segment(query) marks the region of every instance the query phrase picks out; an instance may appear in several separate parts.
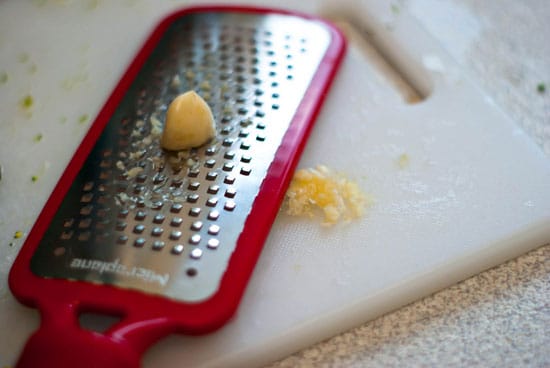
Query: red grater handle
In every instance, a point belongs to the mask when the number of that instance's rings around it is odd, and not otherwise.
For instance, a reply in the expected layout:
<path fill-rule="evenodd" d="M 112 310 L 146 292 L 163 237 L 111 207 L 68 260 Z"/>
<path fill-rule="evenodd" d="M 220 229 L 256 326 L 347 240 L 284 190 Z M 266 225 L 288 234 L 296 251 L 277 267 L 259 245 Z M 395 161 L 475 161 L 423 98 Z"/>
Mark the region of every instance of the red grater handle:
<path fill-rule="evenodd" d="M 86 368 L 139 368 L 140 357 L 132 350 L 128 349 L 119 342 L 115 341 L 104 335 L 86 330 L 68 332 L 67 330 L 59 331 L 56 326 L 48 325 L 43 325 L 28 341 L 16 366 L 18 368 L 34 368 L 38 367 L 47 368 L 75 367 Z"/>
<path fill-rule="evenodd" d="M 42 322 L 39 329 L 32 335 L 25 346 L 17 364 L 16 368 L 70 368 L 74 367 L 85 368 L 139 368 L 141 351 L 122 336 L 107 334 L 86 330 L 80 327 L 75 312 L 75 307 L 67 304 L 64 308 L 58 308 L 54 311 L 42 309 Z"/>

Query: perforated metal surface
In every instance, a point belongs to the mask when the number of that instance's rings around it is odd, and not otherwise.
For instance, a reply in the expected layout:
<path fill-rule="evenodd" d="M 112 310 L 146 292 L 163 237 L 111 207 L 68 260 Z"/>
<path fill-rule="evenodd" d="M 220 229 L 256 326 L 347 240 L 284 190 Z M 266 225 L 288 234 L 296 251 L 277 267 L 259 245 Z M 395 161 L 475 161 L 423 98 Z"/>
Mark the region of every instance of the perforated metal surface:
<path fill-rule="evenodd" d="M 216 291 L 260 186 L 284 134 L 330 41 L 330 34 L 320 24 L 291 16 L 223 13 L 185 15 L 171 25 L 138 75 L 108 124 L 70 189 L 31 261 L 31 270 L 39 276 L 85 280 L 155 293 L 184 301 L 198 301 L 206 298 Z M 217 124 L 217 137 L 203 147 L 177 153 L 164 152 L 159 146 L 159 137 L 168 104 L 180 93 L 192 89 L 196 91 L 210 104 Z"/>

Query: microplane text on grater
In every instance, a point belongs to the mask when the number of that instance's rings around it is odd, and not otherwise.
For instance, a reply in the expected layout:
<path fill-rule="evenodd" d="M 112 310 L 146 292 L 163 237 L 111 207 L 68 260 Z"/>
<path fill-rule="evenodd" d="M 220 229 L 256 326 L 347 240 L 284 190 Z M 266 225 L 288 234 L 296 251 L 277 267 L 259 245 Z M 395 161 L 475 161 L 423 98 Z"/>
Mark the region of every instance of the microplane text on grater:
<path fill-rule="evenodd" d="M 130 367 L 119 359 L 132 346 L 132 361 L 159 337 L 175 331 L 205 333 L 221 326 L 234 313 L 284 195 L 286 187 L 329 86 L 344 55 L 346 41 L 334 27 L 318 18 L 270 9 L 223 7 L 197 7 L 182 10 L 166 17 L 152 33 L 100 112 L 49 199 L 14 263 L 10 275 L 10 286 L 17 298 L 25 304 L 47 310 L 43 318 L 51 318 L 52 306 L 57 305 L 58 322 L 67 321 L 66 334 L 42 333 L 47 324 L 26 344 L 19 368 L 35 367 L 43 351 L 56 351 L 48 359 L 60 359 L 60 366 L 81 366 L 83 356 L 89 356 L 90 366 Z M 164 151 L 159 144 L 168 105 L 179 95 L 193 89 L 209 104 L 216 123 L 216 136 L 202 146 L 179 152 Z M 100 337 L 79 329 L 77 338 L 71 313 L 94 311 L 121 316 L 121 321 Z M 137 323 L 144 320 L 162 322 L 157 324 Z M 88 355 L 98 349 L 104 353 Z M 35 346 L 43 344 L 54 350 Z"/>

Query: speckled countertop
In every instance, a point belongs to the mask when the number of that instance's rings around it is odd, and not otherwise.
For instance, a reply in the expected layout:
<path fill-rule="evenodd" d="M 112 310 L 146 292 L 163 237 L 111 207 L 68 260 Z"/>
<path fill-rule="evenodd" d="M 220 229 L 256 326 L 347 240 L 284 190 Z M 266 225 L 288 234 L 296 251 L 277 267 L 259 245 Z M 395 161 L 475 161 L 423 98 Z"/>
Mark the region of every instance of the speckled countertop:
<path fill-rule="evenodd" d="M 400 309 L 268 366 L 272 368 L 296 367 L 550 367 L 550 244 Z M 500 1 L 452 0 L 411 0 L 398 2 L 400 6 L 408 8 L 442 43 L 466 70 L 509 116 L 522 126 L 550 158 L 550 44 L 547 39 L 550 34 L 550 2 L 546 0 Z"/>

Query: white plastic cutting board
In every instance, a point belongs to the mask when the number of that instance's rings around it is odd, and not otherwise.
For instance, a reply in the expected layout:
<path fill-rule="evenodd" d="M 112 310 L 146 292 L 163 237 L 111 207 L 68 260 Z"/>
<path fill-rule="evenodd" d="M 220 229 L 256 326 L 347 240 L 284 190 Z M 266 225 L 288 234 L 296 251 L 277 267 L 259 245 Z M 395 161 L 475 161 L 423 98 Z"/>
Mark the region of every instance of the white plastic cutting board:
<path fill-rule="evenodd" d="M 475 86 L 422 28 L 408 14 L 392 12 L 390 4 L 372 0 L 355 7 L 354 1 L 276 2 L 296 9 L 340 17 L 352 14 L 359 24 L 368 24 L 389 57 L 427 97 L 422 103 L 406 104 L 384 81 L 358 42 L 354 41 L 319 118 L 299 166 L 308 167 L 323 163 L 355 179 L 376 201 L 363 219 L 329 228 L 321 227 L 318 220 L 296 219 L 281 213 L 273 228 L 236 318 L 217 333 L 201 337 L 170 337 L 153 348 L 145 357 L 144 367 L 246 367 L 264 364 L 359 324 L 550 241 L 550 160 Z M 7 289 L 7 271 L 24 239 L 12 239 L 17 229 L 27 233 L 85 131 L 140 44 L 161 15 L 177 6 L 176 2 L 132 1 L 59 1 L 0 2 L 0 74 L 0 145 L 0 164 L 4 169 L 0 190 L 0 367 L 13 364 L 28 335 L 38 326 L 37 312 L 18 305 Z M 31 116 L 18 106 L 21 97 L 31 93 L 35 101 Z M 399 157 L 405 153 L 409 164 L 399 165 Z"/>

